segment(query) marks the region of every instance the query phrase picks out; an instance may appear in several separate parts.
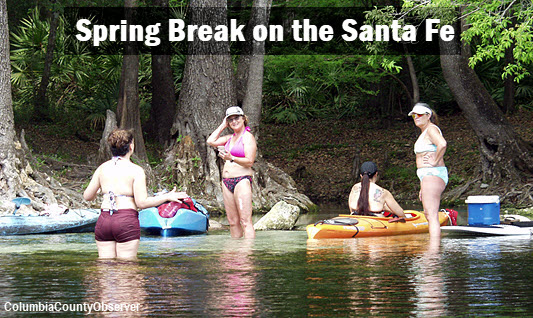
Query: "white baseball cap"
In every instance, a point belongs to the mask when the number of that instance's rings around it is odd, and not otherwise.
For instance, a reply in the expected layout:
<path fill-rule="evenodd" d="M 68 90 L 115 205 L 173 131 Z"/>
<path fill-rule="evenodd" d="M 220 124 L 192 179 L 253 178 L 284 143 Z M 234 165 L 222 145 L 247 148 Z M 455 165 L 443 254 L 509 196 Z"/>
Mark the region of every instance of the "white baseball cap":
<path fill-rule="evenodd" d="M 238 106 L 232 106 L 227 109 L 226 112 L 225 120 L 229 117 L 235 115 L 239 115 L 243 116 L 244 114 L 243 110 Z"/>
<path fill-rule="evenodd" d="M 423 103 L 418 103 L 414 105 L 413 109 L 409 112 L 408 116 L 410 116 L 414 114 L 428 114 L 432 115 L 432 111 L 427 104 Z"/>

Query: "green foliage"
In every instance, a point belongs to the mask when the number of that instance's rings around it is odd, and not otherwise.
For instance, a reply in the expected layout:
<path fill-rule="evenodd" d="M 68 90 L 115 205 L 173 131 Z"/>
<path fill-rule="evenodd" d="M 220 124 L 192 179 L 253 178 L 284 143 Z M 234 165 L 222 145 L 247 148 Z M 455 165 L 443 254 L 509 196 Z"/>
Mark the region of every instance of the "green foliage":
<path fill-rule="evenodd" d="M 526 108 L 531 105 L 531 99 L 527 99 L 531 85 L 529 81 L 533 63 L 533 32 L 531 21 L 533 14 L 533 7 L 530 0 L 495 0 L 487 1 L 477 0 L 473 1 L 461 0 L 457 1 L 445 0 L 426 1 L 420 0 L 403 1 L 401 13 L 390 7 L 375 8 L 366 14 L 367 22 L 389 24 L 392 19 L 407 20 L 411 17 L 421 19 L 436 18 L 441 20 L 441 24 L 454 24 L 461 16 L 468 27 L 462 34 L 462 40 L 471 45 L 473 55 L 470 59 L 470 66 L 474 68 L 479 77 L 494 99 L 499 102 L 503 101 L 503 79 L 510 75 L 515 76 L 514 80 L 518 82 L 516 99 L 517 103 Z M 453 103 L 453 99 L 442 76 L 438 57 L 432 57 L 414 56 L 414 60 L 420 87 L 421 97 L 426 101 L 448 106 Z M 377 68 L 382 68 L 387 72 L 394 74 L 400 70 L 401 64 L 399 57 L 380 57 L 388 51 L 379 43 L 372 43 L 367 47 L 377 54 L 371 58 L 371 65 Z M 505 59 L 506 51 L 513 45 L 514 62 L 508 63 Z"/>
<path fill-rule="evenodd" d="M 382 67 L 386 72 L 395 73 L 400 73 L 401 68 L 398 64 L 402 58 L 401 56 L 390 56 L 386 55 L 388 42 L 371 41 L 366 44 L 367 50 L 372 54 L 369 58 L 369 64 L 376 68 Z M 393 6 L 387 6 L 379 8 L 375 7 L 364 15 L 367 21 L 363 22 L 367 25 L 390 25 L 394 19 L 397 19 L 395 9 Z M 403 24 L 403 20 L 399 19 L 399 24 Z"/>
<path fill-rule="evenodd" d="M 393 192 L 397 200 L 402 201 L 406 197 L 410 197 L 419 191 L 419 181 L 416 175 L 414 167 L 402 166 L 398 166 L 392 165 L 387 167 L 381 176 L 378 182 L 379 184 Z M 394 191 L 395 187 L 397 189 L 399 188 L 403 190 L 399 192 Z"/>
<path fill-rule="evenodd" d="M 530 76 L 520 81 L 519 85 L 517 85 L 515 95 L 517 104 L 524 108 L 529 110 L 533 110 L 533 80 Z M 533 72 L 533 65 L 528 66 L 529 72 Z"/>
<path fill-rule="evenodd" d="M 413 168 L 411 167 L 393 166 L 389 166 L 384 172 L 382 177 L 381 178 L 385 180 L 395 180 L 398 182 L 407 182 L 416 181 L 416 173 L 413 173 Z"/>
<path fill-rule="evenodd" d="M 187 6 L 188 2 L 187 0 L 169 0 L 169 7 L 182 7 Z"/>
<path fill-rule="evenodd" d="M 89 50 L 89 44 L 79 41 L 65 32 L 65 22 L 61 16 L 58 27 L 54 55 L 51 71 L 51 76 L 47 94 L 50 104 L 50 116 L 53 121 L 80 129 L 98 130 L 102 129 L 105 122 L 106 110 L 115 110 L 117 105 L 123 57 L 118 55 L 90 55 Z M 39 14 L 39 8 L 30 10 L 28 17 L 21 20 L 17 28 L 13 28 L 11 35 L 12 48 L 11 53 L 13 100 L 16 122 L 27 122 L 31 119 L 35 92 L 41 80 L 43 69 L 49 30 L 49 23 Z M 144 121 L 149 117 L 151 96 L 151 55 L 139 55 L 139 91 L 141 120 Z M 185 56 L 173 56 L 171 62 L 175 83 L 181 83 Z M 66 47 L 74 49 L 75 54 L 69 54 L 65 51 Z"/>
<path fill-rule="evenodd" d="M 374 110 L 365 108 L 367 101 L 378 93 L 377 86 L 390 88 L 400 98 L 405 96 L 398 83 L 392 80 L 393 76 L 401 79 L 405 83 L 409 81 L 404 70 L 405 59 L 401 56 L 387 56 L 381 47 L 375 45 L 368 48 L 377 54 L 368 56 L 265 56 L 263 119 L 267 122 L 273 121 L 291 123 L 306 119 L 360 116 Z M 522 107 L 533 109 L 533 81 L 527 76 L 532 70 L 533 48 L 531 26 L 526 17 L 532 16 L 532 8 L 524 1 L 491 1 L 487 3 L 477 0 L 468 2 L 466 16 L 471 27 L 462 37 L 474 46 L 474 55 L 471 62 L 482 81 L 498 102 L 503 98 L 502 74 L 517 74 L 517 101 Z M 93 130 L 102 129 L 106 110 L 116 108 L 121 72 L 122 56 L 97 56 L 89 54 L 88 45 L 66 35 L 65 24 L 62 19 L 59 24 L 48 92 L 52 120 L 78 128 L 82 127 Z M 36 7 L 12 29 L 11 40 L 12 78 L 15 115 L 17 122 L 28 121 L 32 113 L 34 94 L 41 80 L 49 30 L 49 22 L 40 15 Z M 453 105 L 453 99 L 443 79 L 438 56 L 413 56 L 422 98 L 436 106 L 440 112 L 439 105 Z M 403 19 L 415 15 L 425 18 L 433 18 L 437 15 L 445 21 L 450 21 L 458 16 L 454 10 L 449 10 L 450 0 L 442 0 L 422 3 L 418 1 L 404 1 Z M 151 56 L 145 55 L 139 57 L 139 93 L 142 122 L 148 118 L 151 106 Z M 364 1 L 352 1 L 297 0 L 282 3 L 288 6 L 346 6 L 369 5 Z M 367 11 L 365 23 L 387 23 L 398 17 L 391 7 Z M 185 60 L 184 55 L 174 55 L 171 62 L 176 90 L 180 90 Z M 512 41 L 515 45 L 515 63 L 507 65 L 503 63 L 502 54 Z M 171 7 L 183 7 L 185 0 L 175 0 L 170 3 Z M 67 56 L 64 47 L 75 48 L 76 54 Z M 146 1 L 138 5 L 143 6 L 150 4 Z"/>
<path fill-rule="evenodd" d="M 117 76 L 111 77 L 108 73 L 119 72 L 106 69 L 110 66 L 117 67 L 107 61 L 108 57 L 89 55 L 85 45 L 66 35 L 64 20 L 60 19 L 57 31 L 56 42 L 56 48 L 52 65 L 50 83 L 48 89 L 48 99 L 53 101 L 50 110 L 53 121 L 64 122 L 73 121 L 79 124 L 94 125 L 102 121 L 96 115 L 105 115 L 103 104 L 109 106 L 110 97 L 104 94 L 112 92 L 109 88 L 116 86 Z M 29 17 L 21 21 L 20 26 L 11 33 L 11 43 L 14 48 L 11 53 L 14 109 L 16 115 L 20 110 L 28 116 L 33 104 L 35 89 L 41 81 L 49 29 L 49 22 L 41 18 L 39 11 L 36 7 L 30 13 Z M 69 42 L 74 43 L 74 47 L 78 50 L 75 55 L 68 55 L 63 51 L 65 47 L 70 45 Z M 85 123 L 81 123 L 81 118 L 88 119 Z"/>
<path fill-rule="evenodd" d="M 449 89 L 443 77 L 440 62 L 440 56 L 413 56 L 413 62 L 416 68 L 418 82 L 420 89 L 420 94 L 425 102 L 427 102 L 436 107 L 440 109 L 439 105 L 445 105 L 454 103 L 454 98 Z"/>
<path fill-rule="evenodd" d="M 340 7 L 340 8 L 344 7 L 369 6 L 373 6 L 372 1 L 358 0 L 287 0 L 282 2 L 273 1 L 273 5 L 274 7 L 279 5 L 289 7 Z"/>
<path fill-rule="evenodd" d="M 458 186 L 459 185 L 463 184 L 464 180 L 463 178 L 456 174 L 453 174 L 453 173 L 449 175 L 449 183 L 448 183 L 450 188 L 454 188 Z"/>
<path fill-rule="evenodd" d="M 192 163 L 193 161 L 193 166 L 196 168 L 198 168 L 200 163 L 201 163 L 201 158 L 197 156 L 192 158 L 191 159 Z"/>
<path fill-rule="evenodd" d="M 505 66 L 502 76 L 514 75 L 516 83 L 530 75 L 527 65 L 533 64 L 533 29 L 531 23 L 531 16 L 533 16 L 533 7 L 529 1 L 492 0 L 494 1 L 461 1 L 460 4 L 465 5 L 467 21 L 470 27 L 462 34 L 462 39 L 474 45 L 474 53 L 470 60 L 470 65 L 473 67 L 484 61 L 494 60 L 498 61 L 503 60 L 507 49 L 514 45 L 513 56 L 515 61 Z"/>
<path fill-rule="evenodd" d="M 34 92 L 40 81 L 40 75 L 43 71 L 43 64 L 45 53 L 45 46 L 42 44 L 47 42 L 49 30 L 49 24 L 40 20 L 39 16 L 39 12 L 36 7 L 30 12 L 30 16 L 20 21 L 19 33 L 12 33 L 11 38 L 11 44 L 13 48 L 11 51 L 12 71 L 11 75 L 13 86 L 13 92 L 14 110 L 23 109 L 29 116 L 33 110 L 27 106 L 33 104 Z"/>
<path fill-rule="evenodd" d="M 360 106 L 367 97 L 376 94 L 371 85 L 378 82 L 382 74 L 369 67 L 366 57 L 309 56 L 267 56 L 265 60 L 264 101 L 263 111 L 265 120 L 289 123 L 311 118 L 332 117 L 341 117 L 355 114 L 360 110 Z"/>
<path fill-rule="evenodd" d="M 499 62 L 505 59 L 506 50 L 513 47 L 512 52 L 514 61 L 504 65 L 500 73 L 503 78 L 513 75 L 516 82 L 520 82 L 531 74 L 528 68 L 533 62 L 533 27 L 530 20 L 533 15 L 533 7 L 530 0 L 456 0 L 442 0 L 429 2 L 416 0 L 404 1 L 404 11 L 410 14 L 417 14 L 423 17 L 441 18 L 441 23 L 450 24 L 454 23 L 459 17 L 463 17 L 468 28 L 461 34 L 462 40 L 472 45 L 473 54 L 469 61 L 471 67 L 473 68 L 484 62 L 493 61 Z"/>

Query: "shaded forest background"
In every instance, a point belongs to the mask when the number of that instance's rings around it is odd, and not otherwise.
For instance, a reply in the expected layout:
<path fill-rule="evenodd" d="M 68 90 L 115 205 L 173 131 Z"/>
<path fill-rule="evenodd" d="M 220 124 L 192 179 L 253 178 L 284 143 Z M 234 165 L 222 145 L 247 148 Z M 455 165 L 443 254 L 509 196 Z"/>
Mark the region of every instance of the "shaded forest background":
<path fill-rule="evenodd" d="M 341 120 L 320 120 L 314 119 L 301 121 L 291 124 L 273 123 L 263 124 L 264 133 L 259 143 L 264 157 L 289 174 L 296 182 L 299 190 L 318 204 L 346 205 L 349 192 L 355 182 L 352 174 L 354 157 L 359 153 L 361 160 L 375 160 L 382 174 L 378 183 L 391 190 L 401 204 L 407 206 L 420 206 L 418 199 L 419 184 L 414 161 L 413 145 L 419 132 L 409 118 L 398 118 L 385 127 L 378 121 L 362 117 Z M 443 199 L 443 206 L 463 205 L 467 195 L 497 194 L 506 199 L 507 205 L 526 207 L 530 204 L 515 204 L 513 199 L 521 195 L 518 185 L 514 186 L 515 192 L 504 191 L 498 186 L 490 186 L 479 180 L 470 183 L 479 172 L 479 153 L 477 140 L 461 113 L 441 116 L 441 126 L 448 143 L 448 148 L 445 160 L 450 172 L 450 180 Z M 78 191 L 88 182 L 88 178 L 94 167 L 88 163 L 95 161 L 99 145 L 99 132 L 82 139 L 61 133 L 61 127 L 54 124 L 44 124 L 35 126 L 26 126 L 27 133 L 26 138 L 42 164 L 41 169 L 47 169 L 65 186 Z M 533 112 L 523 109 L 507 117 L 525 140 L 533 141 Z M 160 147 L 150 143 L 148 149 L 152 157 L 157 158 Z M 469 190 L 457 198 L 453 190 L 468 185 Z"/>
<path fill-rule="evenodd" d="M 381 67 L 366 56 L 266 56 L 264 65 L 263 100 L 259 144 L 263 157 L 292 176 L 301 191 L 316 202 L 345 202 L 351 186 L 356 180 L 356 165 L 366 160 L 376 160 L 382 172 L 381 184 L 388 188 L 401 200 L 415 202 L 418 192 L 412 146 L 419 132 L 406 115 L 413 102 L 413 89 L 407 60 L 397 56 L 396 63 L 402 69 Z M 123 62 L 121 56 L 107 55 L 95 56 L 82 51 L 77 56 L 65 55 L 62 50 L 72 39 L 65 36 L 64 24 L 58 19 L 56 38 L 45 107 L 36 112 L 36 89 L 42 81 L 53 12 L 53 3 L 8 1 L 12 64 L 13 105 L 17 130 L 25 129 L 28 143 L 44 169 L 51 169 L 64 184 L 81 191 L 97 161 L 97 152 L 108 109 L 116 110 Z M 444 197 L 450 204 L 462 202 L 467 194 L 497 193 L 514 204 L 527 204 L 523 193 L 532 190 L 522 186 L 513 193 L 516 180 L 496 185 L 481 179 L 479 142 L 449 88 L 443 75 L 439 56 L 414 56 L 411 61 L 416 71 L 420 99 L 430 104 L 442 118 L 441 127 L 448 142 L 445 160 L 450 170 L 450 183 Z M 501 77 L 507 59 L 491 59 L 476 64 L 474 70 L 484 86 L 518 133 L 525 141 L 532 142 L 533 130 L 529 126 L 533 112 L 533 80 L 528 75 L 514 85 L 511 97 L 506 89 L 509 81 Z M 147 127 L 152 107 L 152 60 L 150 55 L 139 55 L 139 106 L 149 164 L 155 167 L 162 163 L 165 147 Z M 176 100 L 180 92 L 186 56 L 173 54 L 171 60 Z M 161 174 L 158 185 L 171 187 Z"/>

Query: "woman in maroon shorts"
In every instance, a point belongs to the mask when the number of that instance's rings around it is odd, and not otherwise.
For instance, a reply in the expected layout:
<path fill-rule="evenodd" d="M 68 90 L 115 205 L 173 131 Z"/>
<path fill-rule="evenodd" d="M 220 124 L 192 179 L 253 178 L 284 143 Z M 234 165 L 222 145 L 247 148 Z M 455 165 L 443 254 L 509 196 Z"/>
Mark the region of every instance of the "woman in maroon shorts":
<path fill-rule="evenodd" d="M 98 253 L 100 258 L 111 258 L 132 259 L 136 258 L 140 237 L 140 229 L 137 208 L 142 209 L 159 205 L 168 201 L 178 201 L 187 197 L 187 193 L 173 191 L 154 197 L 148 197 L 146 186 L 146 177 L 143 169 L 129 160 L 134 150 L 133 133 L 129 130 L 118 129 L 109 134 L 108 143 L 114 158 L 100 165 L 95 172 L 84 194 L 84 199 L 91 201 L 95 199 L 97 194 L 100 190 L 104 195 L 101 207 L 101 213 L 95 228 L 95 236 Z"/>

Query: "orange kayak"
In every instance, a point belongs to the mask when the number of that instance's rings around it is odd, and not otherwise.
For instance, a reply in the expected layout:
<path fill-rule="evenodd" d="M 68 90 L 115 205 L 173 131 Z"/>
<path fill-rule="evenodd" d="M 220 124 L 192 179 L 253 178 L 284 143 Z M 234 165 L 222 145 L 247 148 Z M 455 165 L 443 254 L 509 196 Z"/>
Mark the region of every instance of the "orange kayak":
<path fill-rule="evenodd" d="M 365 216 L 357 215 L 340 215 L 334 218 L 317 222 L 309 225 L 306 228 L 309 239 L 338 238 L 349 238 L 379 236 L 387 236 L 409 234 L 428 233 L 428 222 L 423 212 L 409 210 L 405 210 L 406 222 L 387 223 L 392 218 L 386 217 Z M 446 212 L 439 212 L 439 221 L 442 226 L 447 225 L 450 220 Z"/>

